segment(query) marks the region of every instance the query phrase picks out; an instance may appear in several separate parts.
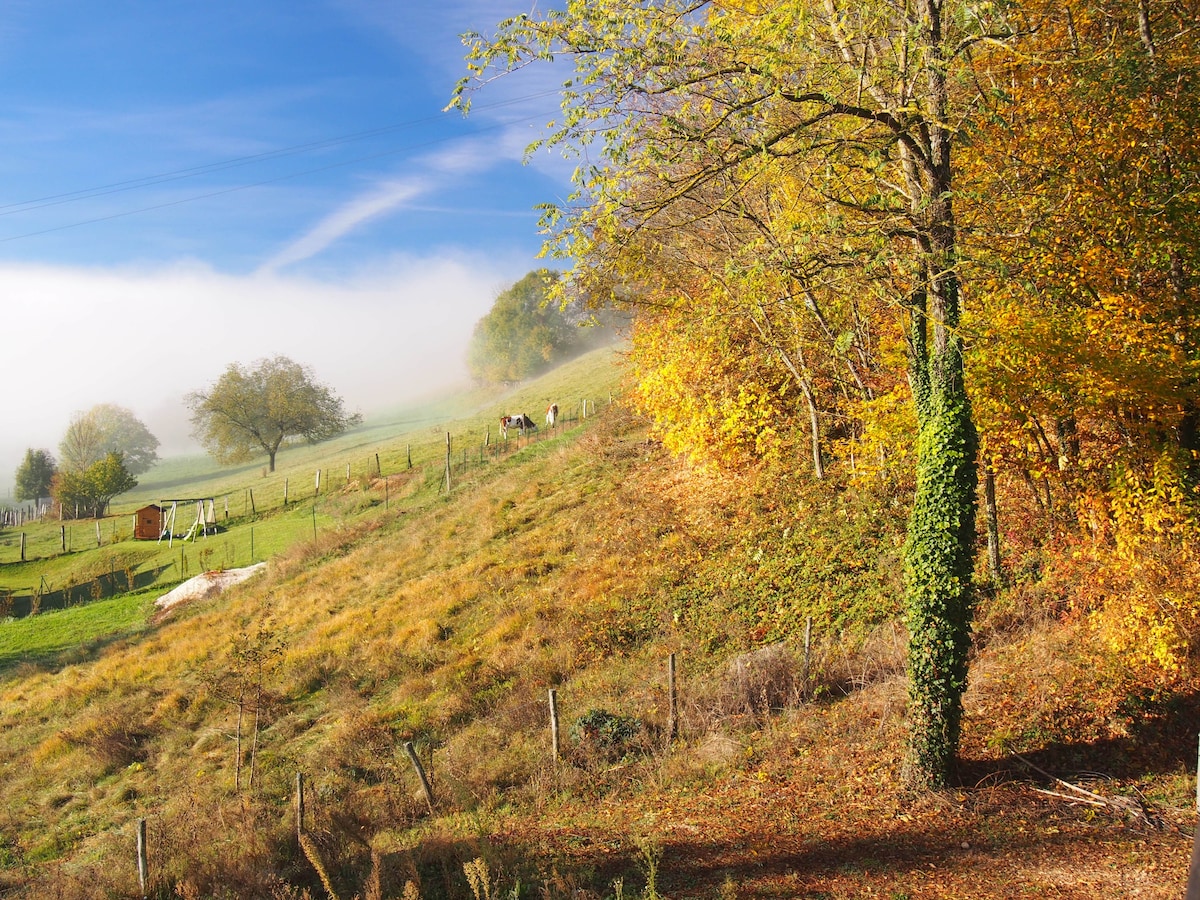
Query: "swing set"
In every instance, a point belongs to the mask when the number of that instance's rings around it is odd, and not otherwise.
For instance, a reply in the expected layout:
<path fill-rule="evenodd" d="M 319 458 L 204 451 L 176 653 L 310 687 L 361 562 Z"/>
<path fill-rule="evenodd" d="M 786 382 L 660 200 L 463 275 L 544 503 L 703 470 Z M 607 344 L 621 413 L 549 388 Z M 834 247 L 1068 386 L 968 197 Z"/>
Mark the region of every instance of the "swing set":
<path fill-rule="evenodd" d="M 168 547 L 172 546 L 178 508 L 181 504 L 185 507 L 195 503 L 196 517 L 191 526 L 181 538 L 182 541 L 195 541 L 198 536 L 206 536 L 216 532 L 215 498 L 185 499 L 166 501 L 160 501 L 160 507 L 165 508 L 167 502 L 170 502 L 170 511 L 164 516 L 162 528 L 158 540 L 159 544 L 165 537 L 168 541 Z"/>

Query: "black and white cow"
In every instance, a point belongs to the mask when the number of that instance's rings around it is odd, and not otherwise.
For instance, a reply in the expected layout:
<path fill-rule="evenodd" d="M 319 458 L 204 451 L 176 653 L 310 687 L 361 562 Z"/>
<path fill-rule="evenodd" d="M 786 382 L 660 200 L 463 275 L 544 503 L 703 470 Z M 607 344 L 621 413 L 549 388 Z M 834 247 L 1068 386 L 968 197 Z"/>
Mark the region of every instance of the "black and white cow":
<path fill-rule="evenodd" d="M 519 434 L 524 435 L 526 431 L 532 430 L 536 430 L 537 426 L 527 414 L 523 413 L 519 414 L 500 416 L 501 435 L 507 439 L 509 429 L 514 428 L 518 430 Z"/>

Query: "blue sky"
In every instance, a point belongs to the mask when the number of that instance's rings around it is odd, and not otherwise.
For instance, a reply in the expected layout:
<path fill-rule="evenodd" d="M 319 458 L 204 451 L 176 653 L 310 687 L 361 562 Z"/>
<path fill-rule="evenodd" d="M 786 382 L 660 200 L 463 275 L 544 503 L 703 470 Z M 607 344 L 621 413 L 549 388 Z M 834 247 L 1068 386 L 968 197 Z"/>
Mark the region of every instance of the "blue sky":
<path fill-rule="evenodd" d="M 183 394 L 213 382 L 227 364 L 283 353 L 303 363 L 365 414 L 463 379 L 462 354 L 471 329 L 499 291 L 539 264 L 536 204 L 565 198 L 574 161 L 544 153 L 523 165 L 523 150 L 556 114 L 558 74 L 548 67 L 502 80 L 477 96 L 471 116 L 442 111 L 465 68 L 461 32 L 483 30 L 530 5 L 502 0 L 203 0 L 10 2 L 0 5 L 0 290 L 9 387 L 0 401 L 0 497 L 25 446 L 54 449 L 73 412 L 106 402 L 129 407 L 174 453 L 188 446 Z"/>

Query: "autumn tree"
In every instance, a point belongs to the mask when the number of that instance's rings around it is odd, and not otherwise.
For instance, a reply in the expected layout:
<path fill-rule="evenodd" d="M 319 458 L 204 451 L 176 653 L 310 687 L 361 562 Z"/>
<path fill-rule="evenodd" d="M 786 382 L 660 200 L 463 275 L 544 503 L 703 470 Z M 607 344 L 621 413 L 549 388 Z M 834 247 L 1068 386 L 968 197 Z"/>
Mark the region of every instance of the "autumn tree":
<path fill-rule="evenodd" d="M 788 166 L 777 160 L 762 168 L 759 184 L 740 184 L 729 174 L 706 188 L 707 203 L 694 199 L 670 221 L 627 236 L 622 251 L 627 260 L 635 253 L 640 274 L 635 302 L 639 312 L 630 357 L 637 379 L 636 399 L 672 448 L 690 455 L 730 460 L 747 450 L 754 458 L 779 458 L 807 447 L 815 477 L 822 478 L 831 445 L 854 438 L 856 411 L 888 383 L 875 352 L 894 315 L 878 295 L 854 281 L 854 266 L 847 264 L 844 252 L 813 231 L 800 188 Z M 803 257 L 795 252 L 795 236 L 803 231 L 808 247 Z M 723 354 L 720 362 L 706 347 Z"/>
<path fill-rule="evenodd" d="M 55 460 L 47 450 L 28 448 L 15 473 L 15 498 L 19 501 L 49 497 L 51 484 L 57 469 Z"/>
<path fill-rule="evenodd" d="M 233 362 L 211 387 L 187 395 L 195 435 L 220 463 L 231 463 L 249 460 L 260 451 L 267 455 L 269 471 L 275 471 L 276 454 L 286 439 L 299 438 L 315 443 L 337 436 L 362 421 L 360 415 L 346 413 L 343 402 L 330 388 L 316 381 L 310 369 L 282 356 L 259 361 L 252 369 Z"/>
<path fill-rule="evenodd" d="M 668 0 L 631 6 L 618 0 L 570 0 L 563 9 L 504 21 L 494 36 L 469 38 L 471 76 L 479 81 L 541 60 L 570 57 L 576 70 L 563 92 L 563 121 L 546 139 L 554 145 L 591 148 L 578 171 L 578 193 L 546 215 L 553 249 L 578 261 L 572 277 L 590 286 L 655 277 L 642 266 L 642 252 L 651 241 L 668 244 L 699 229 L 745 231 L 748 219 L 738 202 L 747 186 L 766 185 L 781 168 L 791 173 L 803 212 L 768 265 L 795 276 L 788 294 L 802 299 L 807 273 L 837 271 L 858 290 L 886 297 L 907 316 L 908 368 L 916 416 L 916 490 L 905 552 L 908 598 L 911 749 L 916 779 L 934 785 L 947 781 L 957 749 L 970 640 L 976 473 L 976 435 L 964 382 L 960 248 L 955 208 L 955 147 L 971 107 L 970 52 L 981 40 L 1005 40 L 1011 32 L 992 7 L 921 0 L 903 6 L 870 0 L 857 4 L 788 2 L 749 5 Z M 728 258 L 715 254 L 709 271 L 720 272 Z M 456 98 L 464 105 L 471 82 L 465 79 Z"/>
<path fill-rule="evenodd" d="M 967 247 L 979 289 L 964 324 L 974 349 L 970 385 L 982 427 L 985 457 L 1001 478 L 1025 486 L 1053 532 L 1079 530 L 1090 537 L 1079 552 L 1094 554 L 1091 597 L 1076 600 L 1122 660 L 1174 672 L 1200 652 L 1200 517 L 1196 505 L 1200 467 L 1200 305 L 1196 284 L 1200 265 L 1200 84 L 1196 2 L 1090 0 L 1066 5 L 1026 0 L 1030 20 L 1039 23 L 1024 56 L 993 52 L 979 57 L 996 89 L 989 114 L 961 161 L 965 191 L 990 200 L 970 222 Z"/>
<path fill-rule="evenodd" d="M 127 470 L 134 475 L 145 473 L 157 460 L 158 440 L 130 410 L 113 404 L 99 404 L 84 412 L 77 412 L 73 417 L 59 445 L 60 458 L 64 469 L 83 471 L 110 452 L 121 453 Z"/>
<path fill-rule="evenodd" d="M 1145 468 L 1163 449 L 1175 448 L 1195 478 L 1200 440 L 1200 318 L 1195 278 L 1200 265 L 1200 143 L 1195 126 L 1200 110 L 1195 4 L 1091 0 L 1073 5 L 1029 3 L 1038 25 L 1032 59 L 996 54 L 988 63 L 1005 92 L 994 99 L 997 112 L 962 159 L 969 191 L 990 197 L 986 216 L 972 222 L 970 252 L 982 287 L 967 325 L 977 348 L 971 382 L 979 399 L 989 457 L 998 468 L 1027 481 L 1042 508 L 1067 528 L 1090 501 L 1110 489 L 1116 464 Z"/>
<path fill-rule="evenodd" d="M 562 304 L 551 299 L 552 288 L 562 275 L 558 272 L 541 268 L 529 273 L 498 295 L 491 309 L 475 326 L 468 349 L 467 361 L 472 377 L 479 381 L 495 383 L 513 382 L 537 375 L 588 350 L 613 340 L 614 321 L 601 322 L 580 303 Z"/>
<path fill-rule="evenodd" d="M 52 479 L 51 494 L 55 501 L 61 504 L 63 517 L 74 517 L 77 511 L 80 515 L 104 516 L 113 498 L 137 486 L 137 480 L 125 467 L 122 453 L 111 451 L 84 469 L 61 469 Z"/>

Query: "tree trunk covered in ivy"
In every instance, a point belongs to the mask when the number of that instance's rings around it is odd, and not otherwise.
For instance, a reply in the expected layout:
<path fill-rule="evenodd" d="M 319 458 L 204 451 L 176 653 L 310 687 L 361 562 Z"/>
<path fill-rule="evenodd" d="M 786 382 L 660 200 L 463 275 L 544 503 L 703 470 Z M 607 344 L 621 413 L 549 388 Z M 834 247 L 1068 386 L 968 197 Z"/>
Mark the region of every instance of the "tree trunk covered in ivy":
<path fill-rule="evenodd" d="M 914 257 L 917 261 L 909 319 L 910 376 L 917 416 L 916 488 L 905 548 L 906 606 L 910 637 L 908 667 L 910 682 L 909 722 L 914 779 L 930 787 L 944 786 L 953 772 L 959 740 L 973 615 L 972 582 L 976 506 L 978 442 L 964 381 L 963 347 L 959 324 L 961 309 L 957 237 L 952 203 L 951 130 L 945 126 L 948 103 L 939 5 L 931 0 L 918 0 L 923 50 L 931 64 L 925 66 L 926 97 L 931 113 L 920 152 L 907 154 L 905 169 L 912 199 L 911 216 L 918 226 Z"/>
<path fill-rule="evenodd" d="M 909 719 L 912 761 L 917 780 L 934 787 L 943 785 L 952 774 L 959 741 L 963 694 L 967 684 L 967 661 L 971 641 L 973 548 L 975 523 L 976 459 L 977 439 L 963 382 L 960 340 L 955 335 L 944 350 L 913 358 L 914 385 L 921 384 L 917 400 L 918 421 L 916 487 L 905 547 L 906 603 L 910 634 L 908 668 L 910 683 Z"/>

